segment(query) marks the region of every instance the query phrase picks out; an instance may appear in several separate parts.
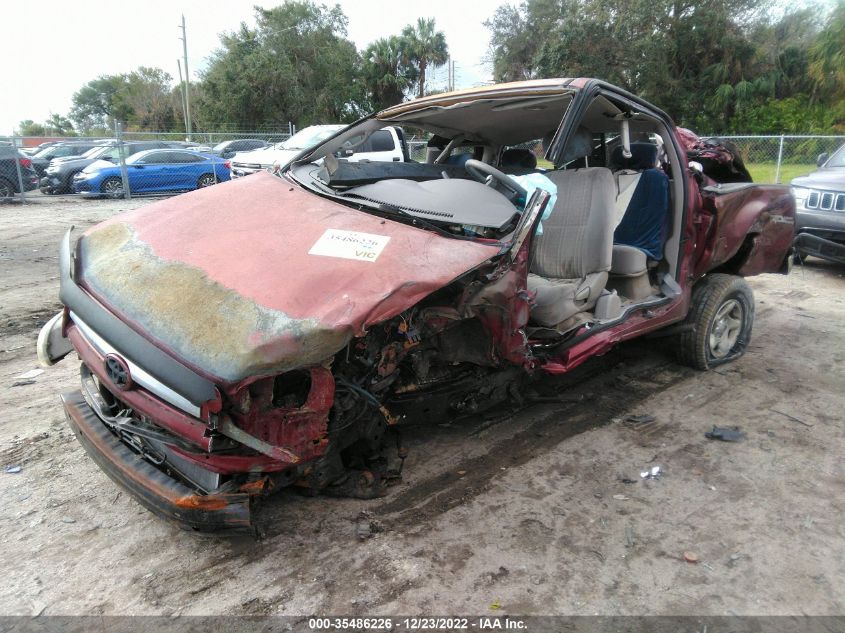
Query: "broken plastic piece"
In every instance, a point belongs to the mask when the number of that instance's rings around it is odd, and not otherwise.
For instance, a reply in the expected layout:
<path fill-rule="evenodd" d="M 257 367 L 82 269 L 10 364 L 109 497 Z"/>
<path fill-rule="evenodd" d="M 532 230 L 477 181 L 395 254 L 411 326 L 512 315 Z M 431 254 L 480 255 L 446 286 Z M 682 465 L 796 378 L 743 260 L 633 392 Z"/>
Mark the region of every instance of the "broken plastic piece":
<path fill-rule="evenodd" d="M 641 415 L 631 415 L 627 417 L 625 421 L 632 424 L 647 424 L 655 421 L 655 417 L 651 415 L 647 414 Z"/>
<path fill-rule="evenodd" d="M 742 441 L 745 437 L 745 433 L 739 430 L 739 427 L 722 427 L 714 426 L 712 430 L 704 434 L 706 438 L 713 440 L 718 440 L 730 442 Z"/>
<path fill-rule="evenodd" d="M 649 469 L 640 472 L 641 478 L 646 479 L 659 479 L 662 474 L 661 466 L 654 466 Z"/>

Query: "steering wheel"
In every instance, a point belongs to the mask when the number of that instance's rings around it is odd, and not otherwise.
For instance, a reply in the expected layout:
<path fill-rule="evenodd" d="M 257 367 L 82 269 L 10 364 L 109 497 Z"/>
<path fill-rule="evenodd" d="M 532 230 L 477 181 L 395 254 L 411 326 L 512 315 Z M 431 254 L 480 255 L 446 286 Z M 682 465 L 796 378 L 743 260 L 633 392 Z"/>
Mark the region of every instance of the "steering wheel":
<path fill-rule="evenodd" d="M 514 202 L 519 198 L 527 199 L 527 190 L 512 178 L 498 169 L 488 164 L 478 160 L 472 159 L 468 159 L 464 164 L 465 169 L 473 178 L 498 190 L 512 202 Z M 501 188 L 507 191 L 500 191 Z"/>

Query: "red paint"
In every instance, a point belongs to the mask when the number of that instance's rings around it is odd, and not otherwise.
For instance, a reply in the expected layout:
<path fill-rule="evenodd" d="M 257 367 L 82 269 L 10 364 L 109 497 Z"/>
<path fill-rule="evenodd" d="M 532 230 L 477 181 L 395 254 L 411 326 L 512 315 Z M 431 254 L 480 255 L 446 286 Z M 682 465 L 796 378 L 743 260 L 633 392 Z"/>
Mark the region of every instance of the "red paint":
<path fill-rule="evenodd" d="M 498 247 L 439 236 L 435 233 L 371 215 L 320 197 L 267 173 L 257 174 L 154 203 L 99 224 L 94 230 L 115 222 L 127 223 L 158 257 L 200 268 L 210 279 L 267 308 L 277 310 L 294 319 L 311 319 L 339 328 L 348 328 L 359 337 L 368 327 L 410 307 L 435 290 L 500 252 Z M 328 228 L 389 236 L 389 241 L 375 262 L 307 254 Z"/>

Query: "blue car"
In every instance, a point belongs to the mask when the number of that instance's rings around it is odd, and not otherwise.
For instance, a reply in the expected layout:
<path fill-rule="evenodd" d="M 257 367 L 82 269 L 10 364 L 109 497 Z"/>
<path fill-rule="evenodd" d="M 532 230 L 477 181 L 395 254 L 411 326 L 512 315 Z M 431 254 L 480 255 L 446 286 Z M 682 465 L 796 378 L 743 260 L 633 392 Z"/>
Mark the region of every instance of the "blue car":
<path fill-rule="evenodd" d="M 134 194 L 163 192 L 184 191 L 205 187 L 230 179 L 229 162 L 216 156 L 178 149 L 156 149 L 138 152 L 126 159 L 126 165 L 130 192 Z M 96 161 L 74 176 L 73 187 L 75 192 L 90 195 L 104 195 L 108 197 L 123 197 L 124 193 L 120 166 L 106 161 Z"/>

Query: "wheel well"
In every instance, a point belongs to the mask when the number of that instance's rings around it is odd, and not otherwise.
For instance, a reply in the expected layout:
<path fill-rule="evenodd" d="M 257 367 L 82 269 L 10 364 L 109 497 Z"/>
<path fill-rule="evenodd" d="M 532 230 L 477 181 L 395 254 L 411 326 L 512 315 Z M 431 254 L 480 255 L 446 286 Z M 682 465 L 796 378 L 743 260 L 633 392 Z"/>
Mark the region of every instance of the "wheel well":
<path fill-rule="evenodd" d="M 748 233 L 745 237 L 737 252 L 729 259 L 707 273 L 723 273 L 737 275 L 739 270 L 743 267 L 751 252 L 754 247 L 759 233 Z"/>

